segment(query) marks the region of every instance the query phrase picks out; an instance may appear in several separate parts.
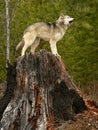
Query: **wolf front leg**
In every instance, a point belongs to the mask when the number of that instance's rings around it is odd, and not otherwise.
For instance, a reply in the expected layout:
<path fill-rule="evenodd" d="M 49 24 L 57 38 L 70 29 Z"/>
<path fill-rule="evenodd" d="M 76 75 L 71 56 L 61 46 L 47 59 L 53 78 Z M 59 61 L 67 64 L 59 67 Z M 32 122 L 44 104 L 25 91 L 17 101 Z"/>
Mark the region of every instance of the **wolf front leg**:
<path fill-rule="evenodd" d="M 57 49 L 56 41 L 52 40 L 50 40 L 50 46 L 52 53 L 56 56 L 62 57 L 58 54 Z"/>

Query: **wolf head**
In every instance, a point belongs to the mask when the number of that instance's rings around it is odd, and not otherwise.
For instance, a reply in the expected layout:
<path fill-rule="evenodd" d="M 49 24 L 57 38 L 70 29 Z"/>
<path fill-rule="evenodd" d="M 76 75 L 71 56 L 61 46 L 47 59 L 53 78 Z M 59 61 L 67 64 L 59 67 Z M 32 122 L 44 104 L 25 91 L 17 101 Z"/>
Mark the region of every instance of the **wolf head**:
<path fill-rule="evenodd" d="M 69 16 L 65 15 L 61 14 L 63 15 L 60 15 L 59 20 L 58 18 L 57 23 L 62 23 L 62 21 L 65 25 L 69 26 L 74 20 L 75 19 Z"/>

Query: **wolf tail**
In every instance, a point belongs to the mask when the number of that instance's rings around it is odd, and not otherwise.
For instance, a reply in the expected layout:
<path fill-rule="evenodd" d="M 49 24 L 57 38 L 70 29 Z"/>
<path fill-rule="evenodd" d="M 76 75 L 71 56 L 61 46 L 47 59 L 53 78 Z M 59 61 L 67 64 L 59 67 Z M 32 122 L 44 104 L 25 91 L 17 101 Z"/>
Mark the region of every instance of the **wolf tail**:
<path fill-rule="evenodd" d="M 24 41 L 22 41 L 24 40 L 20 41 L 16 47 L 16 51 L 17 51 L 23 47 L 24 45 Z"/>

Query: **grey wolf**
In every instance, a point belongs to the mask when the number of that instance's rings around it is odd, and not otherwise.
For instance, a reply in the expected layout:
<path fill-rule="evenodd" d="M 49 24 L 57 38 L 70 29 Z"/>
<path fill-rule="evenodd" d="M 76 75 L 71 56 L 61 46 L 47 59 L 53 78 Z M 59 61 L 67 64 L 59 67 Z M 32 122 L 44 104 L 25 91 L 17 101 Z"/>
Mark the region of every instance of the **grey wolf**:
<path fill-rule="evenodd" d="M 27 48 L 31 46 L 31 52 L 34 53 L 36 48 L 37 48 L 40 42 L 40 39 L 42 39 L 49 42 L 50 43 L 50 47 L 53 54 L 59 56 L 58 52 L 57 51 L 56 43 L 63 38 L 64 35 L 66 31 L 71 24 L 74 20 L 74 18 L 67 16 L 62 14 L 54 23 L 50 23 L 42 22 L 35 23 L 31 25 L 24 31 L 22 40 L 19 43 L 16 47 L 16 51 L 20 49 L 21 47 L 22 49 L 21 56 L 23 56 L 24 55 L 26 50 L 27 50 Z"/>

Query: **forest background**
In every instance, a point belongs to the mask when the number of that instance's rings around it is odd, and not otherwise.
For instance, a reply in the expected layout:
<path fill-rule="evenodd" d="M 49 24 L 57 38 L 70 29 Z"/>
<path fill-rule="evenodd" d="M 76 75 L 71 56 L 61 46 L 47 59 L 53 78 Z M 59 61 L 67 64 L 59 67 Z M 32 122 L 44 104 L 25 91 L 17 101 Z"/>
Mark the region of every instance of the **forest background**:
<path fill-rule="evenodd" d="M 36 22 L 40 22 L 42 21 L 47 22 L 51 22 L 51 23 L 58 19 L 59 15 L 62 13 L 66 15 L 68 15 L 75 18 L 75 20 L 71 27 L 68 29 L 65 35 L 62 40 L 58 42 L 57 47 L 58 45 L 58 51 L 66 65 L 69 72 L 72 78 L 76 85 L 84 89 L 92 89 L 94 94 L 96 91 L 95 87 L 98 87 L 98 0 L 10 0 L 9 5 L 10 27 L 10 58 L 12 63 L 16 60 L 15 53 L 15 47 L 21 39 L 23 34 L 24 29 L 28 26 Z M 5 1 L 1 0 L 0 1 L 0 82 L 6 82 L 6 34 L 6 16 Z M 45 49 L 49 51 L 50 51 L 50 45 L 45 43 L 43 40 L 37 50 L 38 51 L 41 49 Z M 17 55 L 20 55 L 20 51 L 19 54 Z"/>

